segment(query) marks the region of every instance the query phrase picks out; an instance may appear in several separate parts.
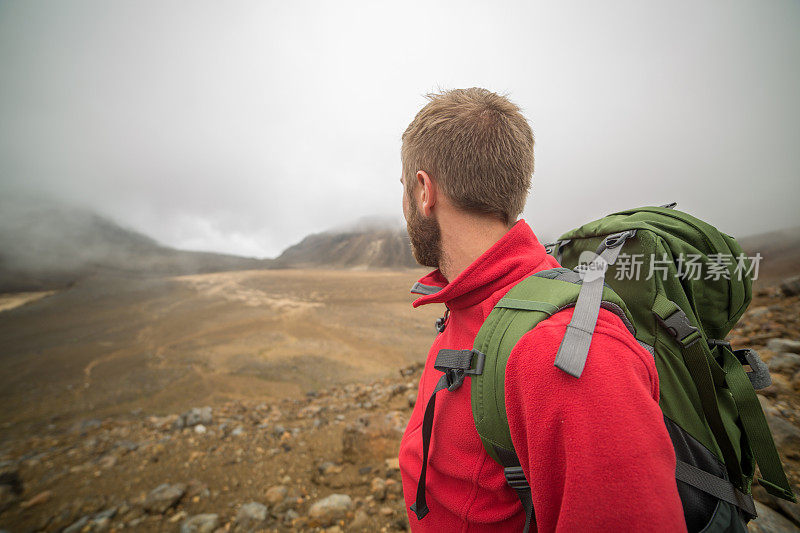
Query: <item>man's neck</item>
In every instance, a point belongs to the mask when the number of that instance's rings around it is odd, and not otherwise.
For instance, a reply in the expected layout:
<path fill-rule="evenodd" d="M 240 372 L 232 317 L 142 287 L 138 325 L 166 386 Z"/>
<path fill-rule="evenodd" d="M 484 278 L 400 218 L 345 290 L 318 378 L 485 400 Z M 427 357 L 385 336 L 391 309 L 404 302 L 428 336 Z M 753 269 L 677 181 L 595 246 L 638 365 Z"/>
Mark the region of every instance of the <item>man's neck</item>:
<path fill-rule="evenodd" d="M 442 255 L 439 267 L 440 272 L 449 282 L 453 280 L 480 256 L 490 248 L 509 231 L 511 228 L 497 218 L 460 213 L 449 213 L 440 223 L 442 243 Z"/>

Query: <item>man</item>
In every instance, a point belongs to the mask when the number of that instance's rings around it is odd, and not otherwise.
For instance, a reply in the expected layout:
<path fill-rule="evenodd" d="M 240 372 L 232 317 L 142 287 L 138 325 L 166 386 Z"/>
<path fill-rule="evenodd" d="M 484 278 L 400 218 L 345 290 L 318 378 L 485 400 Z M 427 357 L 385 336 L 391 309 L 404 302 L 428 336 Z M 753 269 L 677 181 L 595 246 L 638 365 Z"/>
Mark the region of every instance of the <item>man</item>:
<path fill-rule="evenodd" d="M 513 443 L 531 489 L 538 531 L 682 531 L 686 527 L 675 481 L 675 456 L 658 404 L 658 380 L 653 357 L 637 343 L 616 315 L 601 308 L 583 376 L 577 380 L 553 366 L 557 350 L 574 310 L 566 308 L 545 320 L 523 337 L 512 352 L 506 371 L 505 402 Z M 442 373 L 432 368 L 439 349 L 470 349 L 478 330 L 496 302 L 517 282 L 540 270 L 560 266 L 545 250 L 524 220 L 516 220 L 524 208 L 534 164 L 532 130 L 518 108 L 506 98 L 483 89 L 474 88 L 433 94 L 402 136 L 403 209 L 414 254 L 420 264 L 437 269 L 419 281 L 423 294 L 413 305 L 445 303 L 447 316 L 429 353 L 418 390 L 418 400 L 401 442 L 399 458 L 407 507 L 415 503 L 423 456 L 421 429 L 425 405 Z M 470 402 L 470 378 L 459 389 L 438 394 L 427 464 L 427 515 L 419 519 L 413 511 L 408 513 L 413 531 L 521 531 L 526 518 L 519 500 L 504 478 L 502 467 L 487 455 L 475 429 Z"/>

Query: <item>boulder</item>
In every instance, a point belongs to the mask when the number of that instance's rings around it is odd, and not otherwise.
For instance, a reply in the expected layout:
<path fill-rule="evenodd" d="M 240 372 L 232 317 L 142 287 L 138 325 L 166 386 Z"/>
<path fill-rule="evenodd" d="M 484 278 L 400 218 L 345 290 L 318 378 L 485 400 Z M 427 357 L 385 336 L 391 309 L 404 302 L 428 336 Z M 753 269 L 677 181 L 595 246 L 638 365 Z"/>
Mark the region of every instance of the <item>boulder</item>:
<path fill-rule="evenodd" d="M 792 522 L 780 514 L 756 500 L 755 505 L 758 518 L 750 522 L 747 527 L 750 533 L 795 533 L 799 530 Z"/>
<path fill-rule="evenodd" d="M 162 514 L 171 508 L 177 505 L 186 492 L 186 486 L 183 484 L 169 484 L 165 483 L 152 490 L 147 496 L 142 507 L 147 511 L 154 514 Z"/>
<path fill-rule="evenodd" d="M 85 526 L 89 523 L 90 517 L 88 516 L 84 516 L 79 519 L 63 530 L 63 533 L 78 533 L 82 531 Z"/>
<path fill-rule="evenodd" d="M 272 505 L 277 505 L 285 500 L 288 494 L 288 488 L 283 485 L 280 485 L 271 487 L 266 491 L 265 498 L 268 503 Z"/>
<path fill-rule="evenodd" d="M 791 458 L 800 458 L 800 428 L 799 428 L 779 415 L 777 409 L 773 408 L 765 411 L 765 416 L 772 433 L 776 445 L 779 451 Z"/>
<path fill-rule="evenodd" d="M 780 285 L 780 289 L 783 294 L 787 296 L 795 296 L 800 294 L 800 276 L 795 276 L 793 277 L 784 279 Z"/>
<path fill-rule="evenodd" d="M 257 502 L 250 502 L 241 506 L 236 516 L 236 524 L 240 530 L 249 531 L 253 531 L 262 528 L 267 520 L 268 512 L 267 506 Z"/>
<path fill-rule="evenodd" d="M 386 485 L 386 481 L 381 478 L 377 477 L 372 480 L 371 485 L 371 493 L 374 498 L 379 501 L 383 501 L 386 497 L 386 493 L 387 489 Z"/>
<path fill-rule="evenodd" d="M 800 341 L 788 339 L 774 338 L 767 341 L 766 348 L 769 350 L 776 353 L 783 353 L 787 352 L 791 353 L 800 354 Z"/>
<path fill-rule="evenodd" d="M 309 517 L 313 519 L 321 525 L 326 526 L 331 524 L 336 521 L 345 517 L 349 511 L 353 509 L 353 502 L 350 496 L 345 494 L 333 494 L 314 503 L 309 510 Z"/>
<path fill-rule="evenodd" d="M 202 408 L 193 408 L 179 416 L 175 423 L 176 429 L 181 429 L 185 427 L 190 427 L 200 425 L 209 426 L 213 423 L 212 408 L 207 406 Z"/>
<path fill-rule="evenodd" d="M 216 514 L 200 514 L 188 518 L 181 524 L 180 533 L 213 533 L 219 526 L 219 516 Z"/>
<path fill-rule="evenodd" d="M 363 464 L 373 462 L 381 462 L 388 458 L 397 455 L 399 446 L 407 421 L 407 416 L 398 411 L 392 411 L 386 414 L 374 413 L 360 417 L 355 423 L 347 425 L 344 429 L 342 439 L 342 460 L 355 464 Z"/>
<path fill-rule="evenodd" d="M 768 364 L 770 372 L 775 372 L 788 375 L 792 375 L 800 369 L 800 356 L 796 353 L 790 353 L 786 352 L 784 353 L 780 353 L 770 359 Z"/>

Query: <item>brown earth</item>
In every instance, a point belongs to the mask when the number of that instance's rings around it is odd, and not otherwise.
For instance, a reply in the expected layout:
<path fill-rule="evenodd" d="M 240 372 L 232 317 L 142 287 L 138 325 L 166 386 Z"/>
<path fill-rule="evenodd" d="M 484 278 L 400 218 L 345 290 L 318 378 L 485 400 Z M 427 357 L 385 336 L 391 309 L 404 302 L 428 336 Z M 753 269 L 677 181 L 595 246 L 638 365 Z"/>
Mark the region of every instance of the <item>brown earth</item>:
<path fill-rule="evenodd" d="M 0 428 L 0 531 L 59 531 L 72 525 L 75 531 L 177 531 L 191 517 L 209 512 L 217 516 L 210 524 L 228 531 L 259 529 L 270 531 L 394 531 L 408 528 L 395 458 L 399 439 L 413 404 L 421 363 L 434 335 L 432 325 L 442 306 L 412 310 L 407 289 L 422 271 L 284 271 L 233 272 L 153 280 L 96 279 L 0 314 L 3 374 L 0 378 Z M 757 286 L 753 303 L 730 337 L 735 347 L 754 346 L 769 362 L 780 355 L 764 348 L 772 338 L 800 339 L 800 296 L 785 297 L 775 286 Z M 800 485 L 800 448 L 792 446 L 800 434 L 800 372 L 774 372 L 774 385 L 762 393 L 772 415 L 789 424 L 781 452 L 791 483 Z M 338 510 L 319 514 L 313 504 L 334 493 L 348 501 Z M 758 489 L 757 498 L 787 516 L 800 517 L 797 506 L 783 506 Z M 267 506 L 263 517 L 246 517 L 250 501 Z M 188 410 L 210 405 L 206 414 Z"/>
<path fill-rule="evenodd" d="M 277 270 L 228 272 L 160 279 L 95 278 L 48 297 L 0 314 L 0 341 L 3 370 L 0 379 L 2 441 L 55 422 L 68 423 L 85 416 L 102 417 L 141 409 L 152 414 L 165 414 L 192 407 L 237 399 L 267 400 L 298 396 L 331 385 L 383 377 L 423 358 L 434 335 L 433 322 L 443 306 L 431 306 L 413 311 L 409 289 L 423 270 L 361 272 L 313 270 Z"/>

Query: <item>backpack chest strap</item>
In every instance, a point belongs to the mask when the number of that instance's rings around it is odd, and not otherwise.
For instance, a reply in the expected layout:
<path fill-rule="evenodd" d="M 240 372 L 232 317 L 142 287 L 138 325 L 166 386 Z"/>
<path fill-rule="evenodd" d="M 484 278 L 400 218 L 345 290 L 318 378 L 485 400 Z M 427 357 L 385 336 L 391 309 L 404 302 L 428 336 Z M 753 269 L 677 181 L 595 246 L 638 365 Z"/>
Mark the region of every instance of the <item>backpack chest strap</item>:
<path fill-rule="evenodd" d="M 438 352 L 434 365 L 435 369 L 444 372 L 433 391 L 426 406 L 422 426 L 422 442 L 423 446 L 422 457 L 423 461 L 417 487 L 415 503 L 409 507 L 419 520 L 425 517 L 429 511 L 426 500 L 426 476 L 428 460 L 428 455 L 435 411 L 436 395 L 443 390 L 455 391 L 461 386 L 466 375 L 480 375 L 483 371 L 485 359 L 485 355 L 477 350 L 463 350 L 443 349 Z M 473 358 L 475 361 L 473 368 Z"/>

